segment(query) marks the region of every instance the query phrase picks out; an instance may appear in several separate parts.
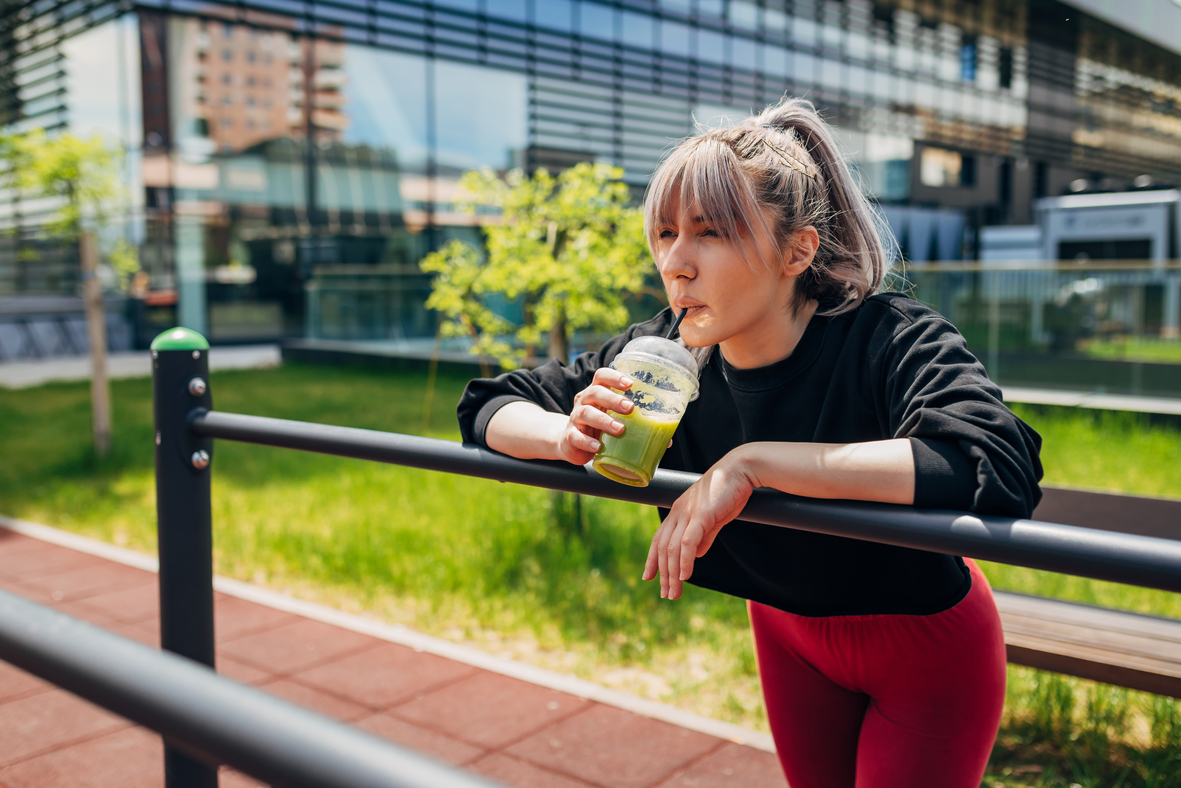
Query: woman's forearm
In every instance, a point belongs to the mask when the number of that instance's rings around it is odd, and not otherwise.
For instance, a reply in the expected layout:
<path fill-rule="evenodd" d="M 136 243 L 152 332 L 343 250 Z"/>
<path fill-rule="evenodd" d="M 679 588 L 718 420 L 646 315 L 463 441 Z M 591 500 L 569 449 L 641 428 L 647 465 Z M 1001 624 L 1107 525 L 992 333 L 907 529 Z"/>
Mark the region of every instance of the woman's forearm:
<path fill-rule="evenodd" d="M 731 462 L 747 476 L 755 487 L 767 487 L 798 495 L 817 498 L 858 500 L 911 505 L 914 501 L 915 475 L 913 452 L 908 439 L 892 439 L 879 441 L 845 444 L 760 442 L 745 444 L 730 452 L 721 462 Z"/>
<path fill-rule="evenodd" d="M 485 433 L 485 441 L 488 447 L 498 452 L 522 459 L 561 459 L 557 451 L 558 442 L 568 421 L 568 416 L 549 412 L 530 402 L 519 401 L 510 403 L 497 410 L 488 423 Z"/>

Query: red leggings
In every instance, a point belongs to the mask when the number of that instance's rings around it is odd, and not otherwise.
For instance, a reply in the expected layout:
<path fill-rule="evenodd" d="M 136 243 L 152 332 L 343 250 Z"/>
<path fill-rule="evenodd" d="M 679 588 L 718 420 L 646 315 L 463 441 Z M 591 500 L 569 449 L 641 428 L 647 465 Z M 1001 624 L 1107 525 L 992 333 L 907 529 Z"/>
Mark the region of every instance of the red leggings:
<path fill-rule="evenodd" d="M 753 602 L 749 606 L 760 675 L 770 725 L 784 773 L 792 788 L 979 788 L 998 729 L 1005 695 L 1006 657 L 1000 618 L 987 581 L 975 564 L 968 560 L 973 585 L 967 596 L 952 608 L 934 615 L 873 615 L 813 618 L 794 615 Z"/>

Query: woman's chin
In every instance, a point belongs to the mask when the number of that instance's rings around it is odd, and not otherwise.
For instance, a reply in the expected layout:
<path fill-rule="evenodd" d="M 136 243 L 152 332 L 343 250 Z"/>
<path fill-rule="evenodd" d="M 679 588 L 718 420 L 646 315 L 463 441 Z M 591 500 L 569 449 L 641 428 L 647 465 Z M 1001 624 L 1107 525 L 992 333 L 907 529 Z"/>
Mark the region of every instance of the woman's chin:
<path fill-rule="evenodd" d="M 707 347 L 718 343 L 710 337 L 710 332 L 703 331 L 694 326 L 682 326 L 679 336 L 687 347 Z"/>

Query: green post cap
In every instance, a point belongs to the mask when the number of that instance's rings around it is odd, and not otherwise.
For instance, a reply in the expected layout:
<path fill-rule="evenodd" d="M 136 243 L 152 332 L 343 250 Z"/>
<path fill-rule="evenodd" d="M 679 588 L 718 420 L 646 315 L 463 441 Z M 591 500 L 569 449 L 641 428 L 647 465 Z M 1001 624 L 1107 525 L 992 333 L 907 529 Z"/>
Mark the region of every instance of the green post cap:
<path fill-rule="evenodd" d="M 185 327 L 176 327 L 160 334 L 151 342 L 150 349 L 154 351 L 169 350 L 207 350 L 209 346 L 208 341 L 199 333 Z"/>

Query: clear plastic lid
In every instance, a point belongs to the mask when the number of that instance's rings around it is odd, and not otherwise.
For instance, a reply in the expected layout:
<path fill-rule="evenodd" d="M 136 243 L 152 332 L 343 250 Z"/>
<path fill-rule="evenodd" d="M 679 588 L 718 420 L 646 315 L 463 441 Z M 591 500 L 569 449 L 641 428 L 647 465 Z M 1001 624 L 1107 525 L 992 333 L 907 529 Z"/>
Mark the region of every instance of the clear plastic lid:
<path fill-rule="evenodd" d="M 611 366 L 617 369 L 621 363 L 630 361 L 656 366 L 652 371 L 659 380 L 647 381 L 662 388 L 675 388 L 689 393 L 689 402 L 697 398 L 699 385 L 698 376 L 699 370 L 697 361 L 687 349 L 676 342 L 656 336 L 642 336 L 631 340 L 615 358 Z M 656 373 L 658 368 L 663 374 Z M 627 365 L 634 368 L 634 364 Z"/>

